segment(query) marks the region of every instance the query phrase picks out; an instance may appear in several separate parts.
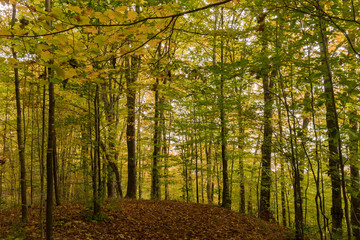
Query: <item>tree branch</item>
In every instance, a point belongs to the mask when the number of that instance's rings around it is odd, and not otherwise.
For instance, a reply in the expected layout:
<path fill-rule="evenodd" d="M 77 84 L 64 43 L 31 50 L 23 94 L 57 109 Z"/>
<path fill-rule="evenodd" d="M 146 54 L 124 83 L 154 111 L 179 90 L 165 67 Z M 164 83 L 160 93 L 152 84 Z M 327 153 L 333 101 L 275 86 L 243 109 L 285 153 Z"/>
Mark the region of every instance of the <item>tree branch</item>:
<path fill-rule="evenodd" d="M 22 35 L 11 34 L 7 35 L 0 35 L 0 38 L 11 38 L 15 37 L 28 38 L 34 38 L 53 35 L 66 32 L 76 28 L 87 27 L 123 27 L 130 26 L 149 21 L 150 20 L 156 20 L 172 18 L 173 19 L 182 16 L 200 11 L 218 6 L 233 1 L 231 0 L 225 0 L 219 2 L 207 5 L 206 6 L 191 10 L 175 14 L 165 16 L 151 17 L 144 18 L 133 22 L 128 23 L 116 24 L 85 24 L 83 25 L 79 24 L 75 24 L 72 26 L 66 29 L 59 31 L 51 32 L 46 34 L 32 35 L 28 35 L 28 33 L 26 33 Z"/>

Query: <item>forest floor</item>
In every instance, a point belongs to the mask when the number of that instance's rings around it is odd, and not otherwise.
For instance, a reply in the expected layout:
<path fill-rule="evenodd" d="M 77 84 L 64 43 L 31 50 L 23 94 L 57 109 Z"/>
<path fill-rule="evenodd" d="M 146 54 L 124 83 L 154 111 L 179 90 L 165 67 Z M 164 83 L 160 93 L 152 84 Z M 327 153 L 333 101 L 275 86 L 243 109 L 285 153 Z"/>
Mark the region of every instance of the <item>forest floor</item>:
<path fill-rule="evenodd" d="M 79 202 L 68 202 L 54 208 L 54 238 L 63 240 L 84 239 L 108 240 L 113 239 L 200 239 L 234 239 L 280 240 L 291 239 L 293 232 L 276 224 L 263 221 L 247 215 L 239 215 L 238 213 L 215 206 L 175 201 L 163 201 L 116 199 L 104 201 L 103 207 L 103 221 L 97 221 L 91 220 L 91 210 Z M 30 207 L 28 222 L 21 227 L 20 220 L 20 208 L 0 210 L 0 239 L 40 239 L 39 206 Z"/>

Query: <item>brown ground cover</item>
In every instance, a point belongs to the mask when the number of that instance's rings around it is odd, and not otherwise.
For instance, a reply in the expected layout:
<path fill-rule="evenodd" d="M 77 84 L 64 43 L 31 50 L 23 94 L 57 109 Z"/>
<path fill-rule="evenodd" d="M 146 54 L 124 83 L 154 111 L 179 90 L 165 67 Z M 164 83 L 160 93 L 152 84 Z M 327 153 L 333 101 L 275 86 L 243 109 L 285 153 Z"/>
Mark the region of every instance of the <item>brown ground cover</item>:
<path fill-rule="evenodd" d="M 270 223 L 215 206 L 174 201 L 129 200 L 124 199 L 107 200 L 103 205 L 104 220 L 96 222 L 90 219 L 92 212 L 82 204 L 75 202 L 65 203 L 54 208 L 54 239 L 70 240 L 77 239 L 102 239 L 106 240 L 115 239 L 208 239 L 238 239 L 245 240 L 249 239 L 266 240 L 283 240 L 288 239 L 292 232 L 274 223 Z M 39 206 L 29 209 L 29 220 L 24 226 L 20 227 L 20 209 L 0 210 L 0 239 L 40 239 Z"/>

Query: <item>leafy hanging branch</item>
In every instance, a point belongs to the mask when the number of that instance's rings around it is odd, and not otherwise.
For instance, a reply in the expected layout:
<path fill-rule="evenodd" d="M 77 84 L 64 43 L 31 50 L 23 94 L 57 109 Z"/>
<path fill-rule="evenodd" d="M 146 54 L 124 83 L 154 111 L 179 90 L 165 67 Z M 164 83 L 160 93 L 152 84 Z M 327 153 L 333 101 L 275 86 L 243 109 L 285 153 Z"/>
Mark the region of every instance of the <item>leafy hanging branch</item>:
<path fill-rule="evenodd" d="M 350 47 L 354 53 L 357 57 L 360 57 L 360 53 L 356 48 L 347 31 L 337 23 L 334 21 L 337 20 L 345 22 L 353 23 L 360 26 L 360 23 L 356 18 L 354 13 L 352 19 L 349 19 L 337 16 L 332 15 L 325 11 L 322 6 L 321 7 L 318 3 L 311 5 L 311 6 L 317 10 L 315 11 L 307 6 L 303 5 L 303 9 L 298 7 L 295 7 L 290 5 L 285 1 L 283 1 L 284 6 L 288 9 L 292 11 L 298 12 L 313 17 L 320 18 L 330 23 L 343 34 L 350 46 Z M 353 1 L 351 1 L 352 3 L 353 12 L 354 12 Z"/>
<path fill-rule="evenodd" d="M 0 35 L 0 38 L 11 38 L 15 37 L 28 38 L 33 38 L 49 36 L 67 32 L 74 29 L 86 27 L 126 27 L 135 25 L 146 22 L 150 20 L 154 20 L 169 19 L 169 18 L 173 19 L 186 15 L 204 10 L 225 4 L 232 1 L 233 0 L 224 0 L 226 1 L 222 1 L 207 5 L 203 7 L 198 8 L 191 10 L 186 11 L 175 14 L 163 16 L 155 16 L 144 18 L 131 22 L 127 23 L 113 24 L 70 24 L 74 26 L 71 26 L 65 29 L 52 32 L 43 34 L 39 34 L 29 35 L 29 32 L 22 34 L 4 34 Z"/>

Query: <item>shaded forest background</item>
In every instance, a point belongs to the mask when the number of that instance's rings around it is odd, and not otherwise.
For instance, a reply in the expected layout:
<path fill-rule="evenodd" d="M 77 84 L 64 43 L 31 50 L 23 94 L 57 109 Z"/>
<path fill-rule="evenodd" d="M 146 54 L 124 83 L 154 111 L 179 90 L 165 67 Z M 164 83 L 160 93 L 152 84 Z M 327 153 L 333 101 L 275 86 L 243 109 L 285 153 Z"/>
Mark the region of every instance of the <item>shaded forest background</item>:
<path fill-rule="evenodd" d="M 360 239 L 359 150 L 358 113 L 359 103 L 359 2 L 355 0 L 331 1 L 310 0 L 306 1 L 257 0 L 253 1 L 152 0 L 146 1 L 66 1 L 13 0 L 1 1 L 0 38 L 1 46 L 0 63 L 0 208 L 22 205 L 22 218 L 26 222 L 28 205 L 40 203 L 48 237 L 52 237 L 52 215 L 53 201 L 58 205 L 69 200 L 92 202 L 93 218 L 99 218 L 104 198 L 122 197 L 144 199 L 161 199 L 213 204 L 251 215 L 295 229 L 297 239 L 303 239 L 305 234 L 315 234 L 321 239 Z"/>

